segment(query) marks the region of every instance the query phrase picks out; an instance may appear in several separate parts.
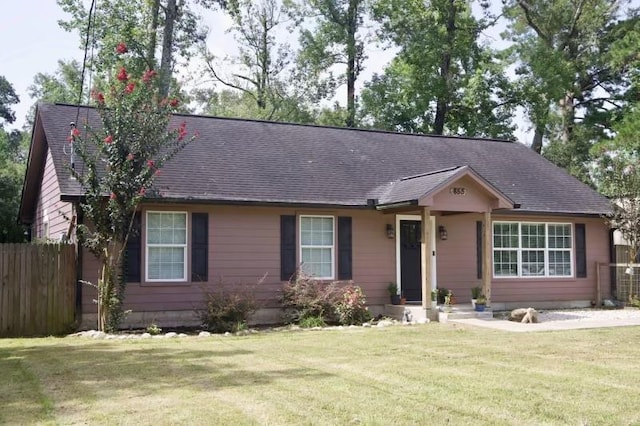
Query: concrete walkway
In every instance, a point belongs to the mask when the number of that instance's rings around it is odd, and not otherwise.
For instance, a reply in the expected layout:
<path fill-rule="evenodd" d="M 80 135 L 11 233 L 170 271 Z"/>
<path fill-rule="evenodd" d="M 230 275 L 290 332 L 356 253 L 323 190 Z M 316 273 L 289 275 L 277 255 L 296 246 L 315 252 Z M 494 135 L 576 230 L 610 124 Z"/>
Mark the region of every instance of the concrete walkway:
<path fill-rule="evenodd" d="M 640 311 L 634 311 L 638 314 L 619 316 L 614 313 L 622 311 L 610 311 L 612 315 L 595 315 L 592 317 L 587 316 L 576 319 L 552 320 L 548 321 L 542 320 L 541 322 L 532 324 L 526 324 L 500 319 L 465 319 L 449 320 L 448 322 L 468 325 L 489 328 L 505 331 L 516 332 L 526 332 L 549 331 L 580 329 L 600 328 L 630 326 L 640 326 Z M 600 313 L 601 311 L 593 311 Z"/>

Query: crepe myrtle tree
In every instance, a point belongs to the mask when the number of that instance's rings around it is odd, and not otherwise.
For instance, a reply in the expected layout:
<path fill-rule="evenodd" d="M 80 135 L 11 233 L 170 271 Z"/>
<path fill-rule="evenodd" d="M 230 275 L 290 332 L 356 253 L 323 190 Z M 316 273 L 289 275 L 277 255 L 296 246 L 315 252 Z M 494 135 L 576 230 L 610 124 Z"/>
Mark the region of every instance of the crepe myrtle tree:
<path fill-rule="evenodd" d="M 98 329 L 108 331 L 117 329 L 123 317 L 122 306 L 126 281 L 122 269 L 126 244 L 131 232 L 136 210 L 164 164 L 195 138 L 198 134 L 188 135 L 185 121 L 175 128 L 170 127 L 171 114 L 179 105 L 178 99 L 168 99 L 160 96 L 157 72 L 148 69 L 140 78 L 131 77 L 124 66 L 117 64 L 104 93 L 92 90 L 92 97 L 101 121 L 101 126 L 93 128 L 87 122 L 82 129 L 73 127 L 69 139 L 83 163 L 82 167 L 72 169 L 72 173 L 84 189 L 85 197 L 81 207 L 89 225 L 78 226 L 78 235 L 80 243 L 96 256 L 101 265 L 98 282 L 93 284 L 97 289 Z M 116 49 L 121 61 L 128 54 L 127 47 L 121 42 Z"/>

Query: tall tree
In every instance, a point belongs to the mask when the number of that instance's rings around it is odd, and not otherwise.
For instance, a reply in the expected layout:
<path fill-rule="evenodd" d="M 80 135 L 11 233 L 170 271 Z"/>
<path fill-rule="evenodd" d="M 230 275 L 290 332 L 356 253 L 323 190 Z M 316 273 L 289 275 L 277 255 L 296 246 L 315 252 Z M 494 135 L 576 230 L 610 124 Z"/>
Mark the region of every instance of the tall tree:
<path fill-rule="evenodd" d="M 376 126 L 396 130 L 441 134 L 464 134 L 473 136 L 511 137 L 513 128 L 510 122 L 513 105 L 509 83 L 496 53 L 479 43 L 479 33 L 489 25 L 485 20 L 473 17 L 470 1 L 461 0 L 435 0 L 428 2 L 417 0 L 379 0 L 373 5 L 374 16 L 382 25 L 379 37 L 394 44 L 399 48 L 399 52 L 382 75 L 375 75 L 362 95 L 365 120 Z"/>
<path fill-rule="evenodd" d="M 0 126 L 4 124 L 3 122 L 11 124 L 15 121 L 15 113 L 12 109 L 12 105 L 19 103 L 19 98 L 15 91 L 12 85 L 8 82 L 4 76 L 0 76 L 0 121 Z"/>
<path fill-rule="evenodd" d="M 186 0 L 107 0 L 98 2 L 92 17 L 93 26 L 89 27 L 89 10 L 83 0 L 56 0 L 62 9 L 71 16 L 68 20 L 59 21 L 59 26 L 68 31 L 75 31 L 79 33 L 83 50 L 89 29 L 90 48 L 95 52 L 91 70 L 99 77 L 106 78 L 113 64 L 117 59 L 117 45 L 121 42 L 125 42 L 132 54 L 127 60 L 127 67 L 133 72 L 143 73 L 146 69 L 159 69 L 161 76 L 161 95 L 168 96 L 177 58 L 188 62 L 194 53 L 194 46 L 205 38 L 205 31 L 200 24 L 200 19 Z M 214 2 L 203 0 L 198 2 L 211 7 Z M 161 54 L 160 64 L 156 60 L 158 50 Z"/>
<path fill-rule="evenodd" d="M 300 40 L 301 48 L 298 58 L 301 76 L 305 76 L 309 84 L 316 87 L 322 97 L 329 98 L 333 97 L 334 91 L 338 84 L 346 83 L 347 112 L 344 125 L 351 127 L 355 126 L 356 109 L 356 101 L 355 86 L 365 58 L 363 32 L 364 28 L 365 0 L 303 0 L 297 4 L 298 16 L 303 19 L 308 18 L 312 19 L 313 28 L 302 30 Z M 330 70 L 337 65 L 345 66 L 344 75 L 335 80 Z"/>
<path fill-rule="evenodd" d="M 289 63 L 291 52 L 288 44 L 277 41 L 284 31 L 283 25 L 286 21 L 287 15 L 281 4 L 275 0 L 239 0 L 227 7 L 233 23 L 229 31 L 233 33 L 237 43 L 238 55 L 232 58 L 226 58 L 226 63 L 220 64 L 212 53 L 202 46 L 207 71 L 214 81 L 241 93 L 237 98 L 240 103 L 231 109 L 243 116 L 248 115 L 252 118 L 295 121 L 302 109 L 294 105 L 302 103 L 298 88 L 290 84 Z M 214 105 L 229 99 L 232 95 L 224 91 L 211 98 L 210 107 L 214 109 L 208 112 L 217 113 L 230 110 Z M 253 106 L 245 104 L 247 100 L 253 100 Z M 222 72 L 226 68 L 232 68 L 233 72 Z"/>
<path fill-rule="evenodd" d="M 24 242 L 24 228 L 17 223 L 25 161 L 25 156 L 22 132 L 15 130 L 7 132 L 4 128 L 5 123 L 13 123 L 15 119 L 15 113 L 11 107 L 18 103 L 19 99 L 12 85 L 4 76 L 0 76 L 0 243 Z"/>
<path fill-rule="evenodd" d="M 614 63 L 610 54 L 611 46 L 616 39 L 625 38 L 630 31 L 635 31 L 634 25 L 629 25 L 635 18 L 622 16 L 621 7 L 627 0 L 545 0 L 533 2 L 513 0 L 506 3 L 505 12 L 510 20 L 509 31 L 505 34 L 514 42 L 513 51 L 518 70 L 522 99 L 535 130 L 532 148 L 539 152 L 584 181 L 589 183 L 590 177 L 587 165 L 591 160 L 589 153 L 591 144 L 609 130 L 614 122 L 612 113 L 624 104 L 625 93 L 628 87 L 625 75 L 627 71 L 626 61 Z M 543 140 L 550 142 L 543 150 Z"/>

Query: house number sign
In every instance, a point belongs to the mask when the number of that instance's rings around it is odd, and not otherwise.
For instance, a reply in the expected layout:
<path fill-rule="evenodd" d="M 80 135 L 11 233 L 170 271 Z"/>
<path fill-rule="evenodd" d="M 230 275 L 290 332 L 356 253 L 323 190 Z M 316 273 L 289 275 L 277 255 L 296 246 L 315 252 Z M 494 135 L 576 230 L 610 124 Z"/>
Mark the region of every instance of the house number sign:
<path fill-rule="evenodd" d="M 453 195 L 462 196 L 466 195 L 466 188 L 462 187 L 454 187 L 450 188 L 450 193 Z"/>

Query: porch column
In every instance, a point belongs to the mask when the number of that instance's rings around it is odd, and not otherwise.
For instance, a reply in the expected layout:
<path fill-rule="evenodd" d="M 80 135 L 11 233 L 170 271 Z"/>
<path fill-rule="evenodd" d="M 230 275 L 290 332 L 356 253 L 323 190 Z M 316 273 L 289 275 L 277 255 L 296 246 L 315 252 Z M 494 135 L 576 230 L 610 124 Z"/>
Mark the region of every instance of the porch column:
<path fill-rule="evenodd" d="M 431 308 L 431 298 L 430 294 L 431 290 L 431 258 L 433 249 L 431 238 L 431 232 L 430 209 L 425 207 L 421 213 L 421 273 L 422 295 L 422 305 L 423 309 Z"/>
<path fill-rule="evenodd" d="M 482 251 L 483 255 L 483 266 L 482 270 L 483 274 L 483 292 L 487 300 L 487 306 L 491 306 L 491 281 L 493 265 L 492 262 L 492 235 L 491 212 L 484 212 L 483 229 L 483 242 L 484 246 Z"/>

